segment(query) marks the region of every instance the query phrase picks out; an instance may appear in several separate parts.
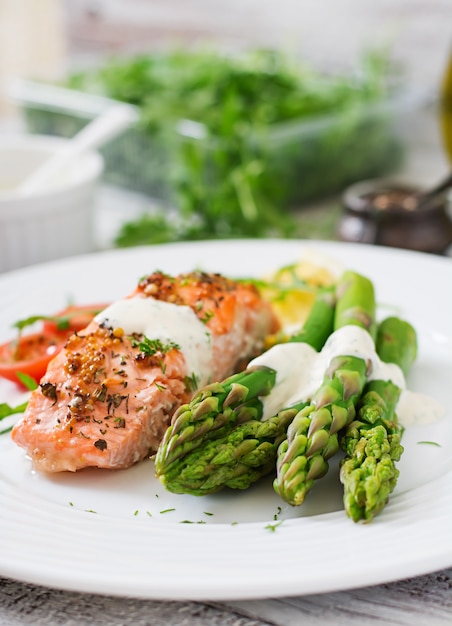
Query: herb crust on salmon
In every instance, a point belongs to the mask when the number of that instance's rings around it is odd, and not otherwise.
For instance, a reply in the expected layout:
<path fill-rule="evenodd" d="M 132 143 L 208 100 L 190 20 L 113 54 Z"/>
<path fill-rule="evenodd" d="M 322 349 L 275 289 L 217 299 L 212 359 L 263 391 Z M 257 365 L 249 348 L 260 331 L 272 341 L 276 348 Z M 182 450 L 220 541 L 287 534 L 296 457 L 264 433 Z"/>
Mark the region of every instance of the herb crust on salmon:
<path fill-rule="evenodd" d="M 130 295 L 114 303 L 98 314 L 86 328 L 70 336 L 63 350 L 51 361 L 39 386 L 32 394 L 24 415 L 12 430 L 12 440 L 27 451 L 36 469 L 49 472 L 74 471 L 87 467 L 115 469 L 128 467 L 152 454 L 157 448 L 175 410 L 192 397 L 197 388 L 216 380 L 220 380 L 241 368 L 253 357 L 263 350 L 265 337 L 278 330 L 278 321 L 270 305 L 263 299 L 254 285 L 212 273 L 194 272 L 170 276 L 161 271 L 143 277 Z"/>

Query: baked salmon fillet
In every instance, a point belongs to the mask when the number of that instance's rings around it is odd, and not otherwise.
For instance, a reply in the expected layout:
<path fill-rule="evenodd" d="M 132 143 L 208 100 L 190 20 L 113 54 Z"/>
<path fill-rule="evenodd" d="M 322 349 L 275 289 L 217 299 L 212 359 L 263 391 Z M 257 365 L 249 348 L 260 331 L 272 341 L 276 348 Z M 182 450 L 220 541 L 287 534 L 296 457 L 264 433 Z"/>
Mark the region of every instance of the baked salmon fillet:
<path fill-rule="evenodd" d="M 115 302 L 95 317 L 85 330 L 72 335 L 61 352 L 52 360 L 37 389 L 33 391 L 25 413 L 12 430 L 12 440 L 27 452 L 37 470 L 48 472 L 75 471 L 88 467 L 115 469 L 126 468 L 152 454 L 157 448 L 176 408 L 189 401 L 197 389 L 213 381 L 223 379 L 247 364 L 248 360 L 263 350 L 266 336 L 277 331 L 279 324 L 271 307 L 253 285 L 232 280 L 218 274 L 199 272 L 170 276 L 161 272 L 155 272 L 142 278 L 133 292 L 122 300 Z"/>

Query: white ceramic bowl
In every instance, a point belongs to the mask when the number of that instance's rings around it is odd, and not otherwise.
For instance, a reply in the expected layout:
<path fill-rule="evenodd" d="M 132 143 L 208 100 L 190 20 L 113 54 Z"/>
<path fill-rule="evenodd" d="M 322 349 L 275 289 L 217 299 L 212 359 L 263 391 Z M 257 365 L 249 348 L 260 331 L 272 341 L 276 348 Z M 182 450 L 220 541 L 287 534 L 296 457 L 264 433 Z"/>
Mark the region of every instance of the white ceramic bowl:
<path fill-rule="evenodd" d="M 15 193 L 14 188 L 68 140 L 55 137 L 36 135 L 5 136 L 0 143 L 0 273 L 33 264 L 90 252 L 95 249 L 95 216 L 96 194 L 103 167 L 103 158 L 96 152 L 86 153 L 43 190 L 26 197 Z"/>

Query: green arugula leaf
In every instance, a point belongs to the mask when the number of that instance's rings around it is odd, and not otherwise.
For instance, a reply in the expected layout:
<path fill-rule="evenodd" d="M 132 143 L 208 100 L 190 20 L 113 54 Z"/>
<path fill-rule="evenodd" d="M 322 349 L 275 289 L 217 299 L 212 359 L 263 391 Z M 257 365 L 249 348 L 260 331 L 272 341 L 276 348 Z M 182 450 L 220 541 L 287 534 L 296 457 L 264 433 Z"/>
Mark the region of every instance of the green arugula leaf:
<path fill-rule="evenodd" d="M 55 321 L 55 319 L 50 316 L 42 315 L 33 315 L 21 320 L 16 321 L 12 326 L 20 331 L 21 331 L 28 326 L 32 325 L 40 321 Z"/>
<path fill-rule="evenodd" d="M 24 412 L 29 402 L 27 401 L 16 406 L 12 406 L 7 403 L 0 403 L 0 421 L 12 415 L 22 413 Z"/>
<path fill-rule="evenodd" d="M 67 330 L 70 326 L 71 319 L 80 315 L 80 314 L 91 312 L 94 316 L 101 311 L 98 309 L 92 309 L 86 308 L 81 311 L 77 310 L 61 315 L 46 315 L 36 314 L 15 322 L 12 324 L 13 328 L 17 328 L 19 331 L 40 321 L 47 321 L 55 323 L 58 330 Z"/>
<path fill-rule="evenodd" d="M 16 372 L 17 377 L 23 384 L 28 390 L 32 391 L 38 387 L 38 385 L 34 378 L 25 373 L 21 372 L 17 371 L 19 372 Z"/>

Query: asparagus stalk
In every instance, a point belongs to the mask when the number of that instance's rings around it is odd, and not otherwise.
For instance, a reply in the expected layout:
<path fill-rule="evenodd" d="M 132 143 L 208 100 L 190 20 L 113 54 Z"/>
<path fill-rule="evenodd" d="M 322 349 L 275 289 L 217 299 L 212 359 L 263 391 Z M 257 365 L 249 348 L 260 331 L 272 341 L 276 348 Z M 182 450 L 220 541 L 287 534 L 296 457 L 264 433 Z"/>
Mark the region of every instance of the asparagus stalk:
<path fill-rule="evenodd" d="M 399 474 L 396 464 L 403 452 L 401 441 L 403 427 L 397 422 L 396 407 L 401 391 L 391 380 L 372 380 L 367 383 L 359 407 L 358 417 L 345 430 L 341 437 L 340 444 L 346 455 L 341 464 L 340 477 L 344 490 L 344 507 L 347 514 L 354 522 L 370 522 L 385 506 L 396 485 Z M 378 328 L 376 344 L 377 352 L 382 361 L 397 364 L 406 375 L 416 357 L 417 347 L 416 331 L 408 322 L 395 317 L 390 317 L 381 322 Z"/>
<path fill-rule="evenodd" d="M 259 419 L 262 415 L 262 403 L 258 397 L 267 395 L 274 385 L 276 380 L 276 373 L 273 369 L 261 366 L 249 368 L 243 372 L 234 375 L 221 382 L 213 383 L 205 387 L 196 394 L 190 403 L 183 405 L 177 409 L 158 449 L 155 460 L 157 476 L 163 475 L 174 462 L 185 456 L 210 439 L 220 437 L 227 433 L 235 424 L 252 419 Z"/>
<path fill-rule="evenodd" d="M 337 286 L 337 302 L 335 312 L 334 329 L 336 330 L 347 325 L 355 325 L 367 330 L 374 340 L 376 336 L 376 306 L 374 288 L 373 283 L 365 277 L 353 271 L 349 270 L 344 272 Z"/>
<path fill-rule="evenodd" d="M 284 410 L 267 420 L 252 419 L 237 425 L 223 437 L 207 441 L 187 455 L 171 463 L 165 473 L 160 475 L 160 479 L 167 489 L 175 493 L 186 493 L 198 496 L 214 493 L 225 487 L 236 489 L 246 489 L 259 479 L 273 471 L 278 446 L 285 436 L 289 424 L 302 405 L 298 405 Z"/>
<path fill-rule="evenodd" d="M 303 342 L 308 344 L 316 350 L 320 350 L 333 330 L 335 313 L 336 297 L 335 291 L 333 287 L 327 287 L 318 291 L 312 307 L 308 316 L 300 330 L 292 335 L 289 339 L 290 342 Z"/>
<path fill-rule="evenodd" d="M 233 484 L 248 486 L 258 478 L 268 472 L 283 434 L 296 411 L 286 412 L 274 416 L 264 428 L 262 420 L 263 405 L 260 398 L 270 392 L 276 381 L 276 370 L 264 367 L 249 367 L 244 372 L 204 388 L 188 403 L 177 410 L 157 452 L 155 460 L 156 475 L 169 490 L 179 493 L 210 493 L 224 486 L 232 486 L 232 476 L 243 476 Z M 302 341 L 317 349 L 321 348 L 332 331 L 334 319 L 335 297 L 334 289 L 326 288 L 318 292 L 312 308 L 302 328 L 291 337 L 290 341 Z M 214 473 L 206 485 L 202 486 L 202 482 L 212 468 L 226 459 L 221 470 Z M 227 457 L 225 450 L 231 451 L 235 441 L 247 441 Z M 221 448 L 222 454 L 216 454 Z M 248 453 L 253 448 L 253 455 Z M 258 458 L 263 460 L 257 463 Z"/>
<path fill-rule="evenodd" d="M 294 418 L 287 430 L 287 437 L 279 446 L 277 456 L 277 475 L 274 481 L 274 489 L 285 501 L 294 506 L 301 505 L 316 480 L 324 476 L 328 470 L 328 461 L 339 449 L 338 433 L 354 419 L 356 412 L 356 406 L 365 385 L 367 374 L 367 364 L 365 360 L 357 357 L 344 355 L 333 359 L 325 374 L 323 382 L 309 405 L 301 410 Z M 375 334 L 375 298 L 373 284 L 369 279 L 355 272 L 345 271 L 337 286 L 337 299 L 334 330 L 353 323 L 371 333 Z"/>
<path fill-rule="evenodd" d="M 376 342 L 376 350 L 381 360 L 387 363 L 393 363 L 399 366 L 406 377 L 417 356 L 417 337 L 416 332 L 412 325 L 407 322 L 397 317 L 391 316 L 382 321 L 378 327 Z"/>

